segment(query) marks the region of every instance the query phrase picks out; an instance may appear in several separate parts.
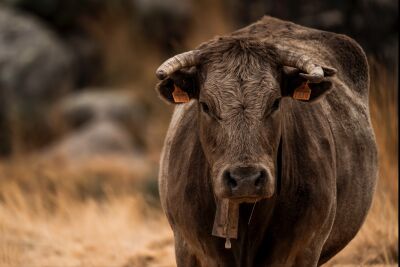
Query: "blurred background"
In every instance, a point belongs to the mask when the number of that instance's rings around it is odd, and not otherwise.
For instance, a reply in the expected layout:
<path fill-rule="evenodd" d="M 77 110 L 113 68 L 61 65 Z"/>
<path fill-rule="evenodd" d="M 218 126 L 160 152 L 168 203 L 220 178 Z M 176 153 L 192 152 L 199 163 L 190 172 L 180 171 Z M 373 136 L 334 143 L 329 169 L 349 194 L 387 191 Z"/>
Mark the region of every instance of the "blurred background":
<path fill-rule="evenodd" d="M 361 231 L 348 247 L 326 265 L 333 266 L 344 264 L 396 264 L 398 260 L 398 101 L 398 2 L 394 0 L 320 1 L 305 0 L 255 1 L 233 0 L 34 0 L 0 0 L 0 266 L 47 267 L 97 266 L 118 267 L 174 266 L 173 241 L 172 234 L 160 208 L 157 187 L 158 159 L 173 108 L 158 98 L 154 89 L 156 82 L 154 72 L 162 61 L 173 55 L 193 48 L 216 35 L 228 33 L 257 20 L 266 14 L 307 26 L 349 35 L 361 44 L 368 56 L 371 74 L 370 109 L 379 148 L 380 177 L 372 209 Z"/>

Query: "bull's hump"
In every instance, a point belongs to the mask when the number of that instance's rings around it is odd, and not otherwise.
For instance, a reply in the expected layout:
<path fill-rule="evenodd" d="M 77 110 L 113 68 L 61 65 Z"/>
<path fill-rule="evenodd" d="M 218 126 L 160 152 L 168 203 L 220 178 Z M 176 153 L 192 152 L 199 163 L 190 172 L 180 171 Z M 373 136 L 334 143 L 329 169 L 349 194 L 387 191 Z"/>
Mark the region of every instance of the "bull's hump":
<path fill-rule="evenodd" d="M 257 37 L 264 39 L 274 39 L 280 36 L 287 36 L 292 34 L 296 32 L 304 32 L 304 30 L 312 30 L 307 28 L 289 21 L 284 21 L 277 18 L 266 15 L 256 22 L 246 27 L 240 29 L 232 33 L 232 36 L 240 36 L 244 37 L 248 36 Z"/>

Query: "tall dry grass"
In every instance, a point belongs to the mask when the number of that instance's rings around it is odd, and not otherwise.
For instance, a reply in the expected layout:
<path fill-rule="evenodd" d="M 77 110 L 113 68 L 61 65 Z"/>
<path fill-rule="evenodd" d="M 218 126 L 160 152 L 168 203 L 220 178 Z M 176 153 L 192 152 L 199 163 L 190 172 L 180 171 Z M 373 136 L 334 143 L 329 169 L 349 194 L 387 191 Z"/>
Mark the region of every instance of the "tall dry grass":
<path fill-rule="evenodd" d="M 79 170 L 72 170 L 54 162 L 50 165 L 38 165 L 36 160 L 9 162 L 0 164 L 0 267 L 68 267 L 77 266 L 110 267 L 150 266 L 172 266 L 173 258 L 171 232 L 155 197 L 156 191 L 148 186 L 149 177 L 143 177 L 143 171 L 138 167 L 134 170 L 121 168 L 115 161 L 95 162 Z"/>

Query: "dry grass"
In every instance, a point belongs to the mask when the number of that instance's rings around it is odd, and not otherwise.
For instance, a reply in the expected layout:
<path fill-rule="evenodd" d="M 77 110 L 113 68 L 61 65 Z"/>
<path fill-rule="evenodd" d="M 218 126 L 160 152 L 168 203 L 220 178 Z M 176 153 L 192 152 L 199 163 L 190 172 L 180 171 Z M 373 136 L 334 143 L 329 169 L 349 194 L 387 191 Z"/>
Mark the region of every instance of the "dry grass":
<path fill-rule="evenodd" d="M 172 263 L 172 243 L 171 234 L 164 218 L 157 212 L 148 209 L 145 202 L 138 197 L 120 197 L 116 199 L 109 199 L 103 203 L 91 200 L 80 203 L 62 196 L 56 199 L 57 210 L 50 213 L 38 198 L 32 203 L 27 203 L 26 198 L 20 190 L 16 188 L 12 191 L 13 199 L 8 199 L 6 205 L 0 206 L 0 266 L 43 267 L 94 266 L 98 267 L 147 266 L 138 262 L 150 262 L 154 266 L 164 266 L 165 261 Z M 157 258 L 153 255 L 157 251 Z"/>
<path fill-rule="evenodd" d="M 103 162 L 95 168 L 90 164 L 79 172 L 58 166 L 36 165 L 30 161 L 22 163 L 18 162 L 0 166 L 0 266 L 42 267 L 105 266 L 128 267 L 133 266 L 171 266 L 173 251 L 171 232 L 166 221 L 152 195 L 154 190 L 143 185 L 142 171 L 138 168 L 129 171 L 108 166 Z"/>

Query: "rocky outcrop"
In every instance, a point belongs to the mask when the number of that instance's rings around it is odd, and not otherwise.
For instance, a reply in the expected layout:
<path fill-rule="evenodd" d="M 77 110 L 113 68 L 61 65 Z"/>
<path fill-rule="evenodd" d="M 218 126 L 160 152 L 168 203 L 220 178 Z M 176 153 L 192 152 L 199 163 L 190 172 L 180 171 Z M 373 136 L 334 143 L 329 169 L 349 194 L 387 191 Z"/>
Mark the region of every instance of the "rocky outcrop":
<path fill-rule="evenodd" d="M 71 90 L 74 79 L 71 53 L 53 33 L 35 18 L 0 5 L 0 127 L 0 155 L 11 153 L 11 143 L 27 144 L 33 139 L 32 132 L 41 136 L 42 140 L 46 140 L 50 135 L 46 122 L 46 107 L 55 100 Z"/>
<path fill-rule="evenodd" d="M 55 158 L 64 159 L 68 161 L 80 161 L 91 157 L 108 155 L 113 154 L 121 154 L 127 156 L 133 156 L 139 153 L 135 148 L 134 144 L 131 139 L 129 133 L 117 124 L 109 121 L 100 121 L 89 124 L 77 131 L 72 132 L 46 150 L 45 154 L 51 158 Z"/>
<path fill-rule="evenodd" d="M 64 136 L 58 141 L 51 146 L 45 149 L 42 154 L 44 158 L 51 159 L 59 159 L 71 163 L 78 163 L 92 158 L 101 157 L 117 156 L 120 158 L 125 158 L 142 157 L 145 149 L 144 144 L 144 136 L 146 132 L 146 125 L 147 111 L 144 105 L 139 102 L 129 91 L 108 89 L 104 90 L 89 88 L 84 91 L 71 94 L 57 104 L 52 112 L 54 121 L 64 122 Z"/>
<path fill-rule="evenodd" d="M 145 105 L 130 92 L 133 90 L 117 90 L 113 89 L 103 90 L 91 88 L 87 88 L 85 91 L 71 94 L 61 101 L 54 112 L 58 118 L 54 120 L 62 120 L 66 125 L 66 131 L 77 130 L 85 127 L 90 124 L 107 121 L 113 123 L 128 133 L 135 147 L 140 150 L 144 149 L 144 136 L 147 123 L 146 122 L 148 111 Z"/>
<path fill-rule="evenodd" d="M 53 33 L 37 20 L 25 14 L 0 6 L 0 89 L 4 97 L 11 97 L 26 101 L 33 101 L 39 99 L 49 99 L 62 93 L 68 90 L 71 86 L 73 78 L 72 61 L 71 54 L 63 45 Z"/>

